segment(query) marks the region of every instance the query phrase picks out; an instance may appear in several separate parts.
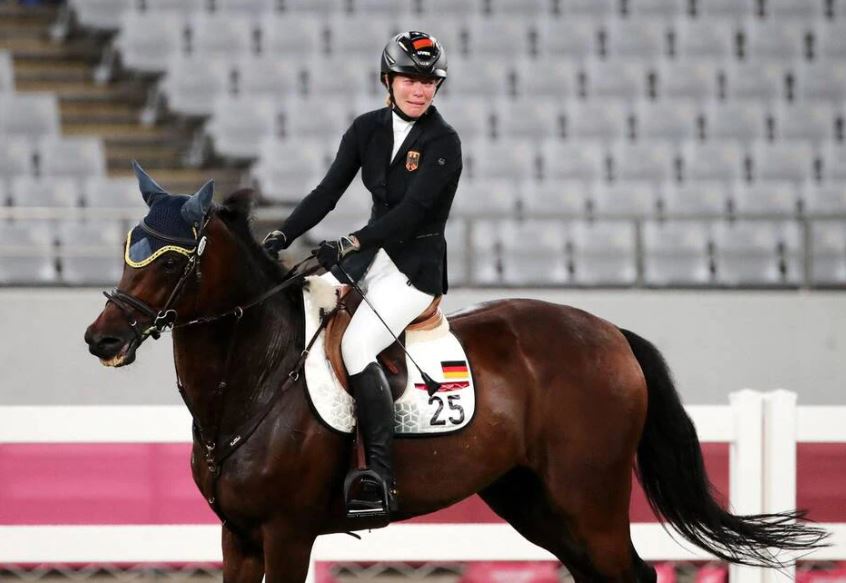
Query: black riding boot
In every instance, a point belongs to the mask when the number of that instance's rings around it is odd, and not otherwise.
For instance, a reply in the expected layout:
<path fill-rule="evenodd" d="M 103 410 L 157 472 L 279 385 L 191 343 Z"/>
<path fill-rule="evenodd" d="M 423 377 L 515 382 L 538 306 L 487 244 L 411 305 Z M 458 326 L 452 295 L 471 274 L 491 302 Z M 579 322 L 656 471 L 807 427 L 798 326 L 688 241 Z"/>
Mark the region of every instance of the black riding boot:
<path fill-rule="evenodd" d="M 355 400 L 357 417 L 364 446 L 367 468 L 378 476 L 379 480 L 366 474 L 361 477 L 361 490 L 356 496 L 348 501 L 348 514 L 353 515 L 373 515 L 394 513 L 398 510 L 397 496 L 393 472 L 393 453 L 394 413 L 393 400 L 388 381 L 380 364 L 372 361 L 361 373 L 350 375 L 349 379 Z"/>

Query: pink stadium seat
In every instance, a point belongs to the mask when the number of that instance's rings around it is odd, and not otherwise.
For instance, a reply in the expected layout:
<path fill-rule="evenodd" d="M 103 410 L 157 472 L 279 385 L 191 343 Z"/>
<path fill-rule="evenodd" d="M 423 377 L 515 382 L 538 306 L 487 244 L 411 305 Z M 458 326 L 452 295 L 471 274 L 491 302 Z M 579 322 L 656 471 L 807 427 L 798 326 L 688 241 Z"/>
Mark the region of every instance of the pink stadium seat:
<path fill-rule="evenodd" d="M 314 579 L 315 583 L 337 583 L 337 579 L 333 575 L 331 571 L 331 564 L 324 562 L 317 562 L 315 565 Z"/>
<path fill-rule="evenodd" d="M 797 573 L 796 578 L 796 583 L 843 583 L 846 579 L 846 568 L 837 568 L 839 569 L 820 571 L 810 571 L 802 573 Z"/>
<path fill-rule="evenodd" d="M 724 566 L 721 565 L 717 566 L 706 566 L 699 569 L 696 575 L 695 583 L 726 583 L 728 580 L 728 569 Z"/>
<path fill-rule="evenodd" d="M 518 581 L 522 583 L 559 583 L 557 564 L 548 562 L 542 563 L 516 562 L 480 562 L 470 564 L 466 569 L 459 583 L 513 583 Z"/>
<path fill-rule="evenodd" d="M 676 583 L 675 565 L 668 563 L 653 566 L 655 567 L 657 578 L 657 583 Z"/>

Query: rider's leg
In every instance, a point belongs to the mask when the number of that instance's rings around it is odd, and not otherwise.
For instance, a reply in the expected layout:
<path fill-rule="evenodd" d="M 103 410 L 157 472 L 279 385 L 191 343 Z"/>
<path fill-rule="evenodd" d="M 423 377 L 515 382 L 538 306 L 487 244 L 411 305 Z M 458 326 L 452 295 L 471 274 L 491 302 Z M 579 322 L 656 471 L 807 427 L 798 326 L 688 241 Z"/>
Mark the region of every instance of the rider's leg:
<path fill-rule="evenodd" d="M 392 445 L 393 439 L 393 405 L 389 385 L 382 368 L 376 360 L 377 355 L 395 340 L 367 303 L 362 302 L 352 319 L 342 339 L 342 355 L 349 374 L 365 449 L 365 456 L 368 468 L 374 470 L 391 487 L 393 480 Z M 396 336 L 431 303 L 433 296 L 421 292 L 409 284 L 406 276 L 399 271 L 384 251 L 380 251 L 364 279 L 367 287 L 366 297 Z M 382 508 L 382 488 L 373 489 L 370 484 L 365 490 L 363 500 L 357 500 L 357 506 L 365 510 Z M 395 506 L 395 496 L 389 495 L 389 502 Z"/>

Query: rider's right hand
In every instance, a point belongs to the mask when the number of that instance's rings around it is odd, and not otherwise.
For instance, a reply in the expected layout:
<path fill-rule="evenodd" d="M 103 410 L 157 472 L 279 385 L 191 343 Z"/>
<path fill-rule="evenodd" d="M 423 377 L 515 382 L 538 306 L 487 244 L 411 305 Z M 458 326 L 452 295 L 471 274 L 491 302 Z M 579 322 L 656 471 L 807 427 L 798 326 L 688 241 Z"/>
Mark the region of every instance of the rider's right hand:
<path fill-rule="evenodd" d="M 280 251 L 288 248 L 291 242 L 285 234 L 279 230 L 274 230 L 267 234 L 262 243 L 263 247 L 273 259 L 278 259 Z"/>

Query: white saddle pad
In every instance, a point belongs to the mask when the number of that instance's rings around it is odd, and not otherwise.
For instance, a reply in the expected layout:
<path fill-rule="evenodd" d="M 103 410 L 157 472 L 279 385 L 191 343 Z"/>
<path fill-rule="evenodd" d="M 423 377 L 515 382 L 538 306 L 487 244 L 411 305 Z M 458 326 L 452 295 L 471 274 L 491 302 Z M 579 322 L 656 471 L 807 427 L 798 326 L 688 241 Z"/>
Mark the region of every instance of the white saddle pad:
<path fill-rule="evenodd" d="M 442 383 L 442 388 L 430 398 L 420 373 L 407 357 L 408 383 L 403 395 L 395 402 L 395 432 L 398 436 L 451 433 L 465 427 L 473 418 L 475 410 L 475 393 L 472 376 L 464 349 L 450 330 L 446 318 L 434 330 L 406 332 L 406 348 L 413 358 L 430 377 Z M 307 358 L 304 369 L 308 394 L 318 418 L 331 428 L 344 433 L 352 433 L 355 425 L 354 400 L 341 386 L 325 354 L 323 330 Z M 305 337 L 308 342 L 319 326 L 321 308 L 327 311 L 333 308 L 337 299 L 334 286 L 316 277 L 309 277 L 304 287 Z"/>

